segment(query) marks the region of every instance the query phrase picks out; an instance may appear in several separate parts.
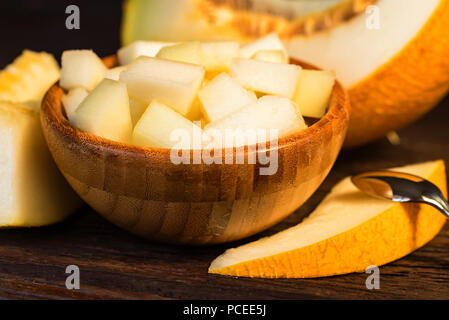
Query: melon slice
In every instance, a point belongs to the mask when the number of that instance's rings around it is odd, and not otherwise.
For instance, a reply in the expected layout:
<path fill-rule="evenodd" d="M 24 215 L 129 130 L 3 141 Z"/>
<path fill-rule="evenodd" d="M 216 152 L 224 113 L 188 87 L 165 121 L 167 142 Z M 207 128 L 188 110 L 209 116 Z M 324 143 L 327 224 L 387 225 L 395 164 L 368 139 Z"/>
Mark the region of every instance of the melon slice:
<path fill-rule="evenodd" d="M 104 79 L 106 68 L 101 59 L 91 50 L 68 50 L 63 53 L 61 58 L 62 62 L 60 85 L 64 89 L 68 90 L 79 87 L 84 88 L 89 91 L 93 89 Z"/>
<path fill-rule="evenodd" d="M 130 98 L 138 100 L 149 104 L 154 98 L 169 106 L 184 116 L 190 113 L 198 90 L 200 88 L 205 72 L 203 66 L 189 64 L 166 60 L 147 57 L 140 57 L 131 64 L 127 70 L 121 73 L 120 77 L 120 81 L 126 84 Z"/>
<path fill-rule="evenodd" d="M 276 130 L 279 138 L 299 131 L 306 128 L 306 124 L 292 101 L 286 98 L 266 95 L 255 102 L 246 106 L 236 111 L 217 121 L 212 122 L 205 126 L 204 130 L 206 134 L 215 138 L 215 146 L 228 148 L 233 147 L 239 147 L 243 145 L 252 145 L 256 141 L 250 141 L 254 137 L 250 134 L 257 133 L 260 129 L 265 135 L 266 140 L 270 139 L 270 130 Z M 257 141 L 259 143 L 265 142 L 260 136 Z M 234 136 L 227 136 L 231 134 Z"/>
<path fill-rule="evenodd" d="M 0 140 L 2 144 L 0 152 L 0 227 L 27 227 L 42 226 L 55 223 L 63 220 L 81 206 L 82 202 L 69 186 L 57 168 L 48 149 L 41 130 L 39 112 L 35 111 L 35 107 L 24 103 L 16 104 L 5 102 L 0 102 Z"/>
<path fill-rule="evenodd" d="M 117 142 L 130 142 L 132 131 L 132 122 L 126 86 L 124 83 L 108 79 L 104 79 L 83 101 L 74 113 L 75 125 L 82 130 Z"/>
<path fill-rule="evenodd" d="M 76 121 L 75 117 L 74 115 L 76 110 L 79 106 L 89 94 L 88 91 L 83 88 L 74 88 L 62 97 L 62 101 L 67 117 L 71 123 L 75 123 Z"/>
<path fill-rule="evenodd" d="M 58 64 L 52 55 L 44 52 L 36 52 L 25 50 L 15 61 L 0 72 L 0 100 L 7 101 L 21 102 L 32 101 L 40 101 L 47 90 L 53 84 L 59 79 L 60 72 Z"/>
<path fill-rule="evenodd" d="M 173 42 L 151 41 L 136 41 L 118 50 L 117 54 L 119 63 L 123 66 L 131 63 L 137 58 L 141 56 L 155 57 L 159 51 L 163 48 L 174 44 Z"/>
<path fill-rule="evenodd" d="M 233 59 L 239 57 L 240 44 L 236 41 L 223 41 L 219 42 L 201 42 L 202 56 L 202 65 L 205 67 L 206 71 L 215 71 L 217 72 L 224 71 L 228 71 Z"/>
<path fill-rule="evenodd" d="M 259 92 L 267 94 L 283 96 L 291 99 L 295 92 L 300 74 L 301 68 L 300 66 L 294 65 L 274 63 L 249 59 L 238 58 L 234 60 L 230 70 L 231 75 L 242 85 L 246 88 Z"/>
<path fill-rule="evenodd" d="M 263 61 L 275 63 L 283 63 L 285 64 L 289 62 L 289 60 L 288 56 L 284 51 L 280 50 L 261 50 L 256 53 L 253 57 L 253 59 Z"/>
<path fill-rule="evenodd" d="M 158 58 L 186 63 L 197 64 L 201 64 L 202 58 L 202 51 L 200 42 L 190 41 L 192 42 L 187 42 L 176 44 L 169 46 L 167 46 L 161 49 L 156 56 Z"/>
<path fill-rule="evenodd" d="M 240 57 L 245 58 L 252 58 L 258 51 L 267 50 L 279 50 L 283 52 L 287 57 L 288 55 L 287 51 L 277 34 L 272 33 L 264 37 L 260 38 L 241 47 L 240 52 Z"/>
<path fill-rule="evenodd" d="M 352 112 L 346 146 L 357 146 L 381 137 L 390 131 L 398 129 L 410 123 L 430 109 L 442 98 L 449 88 L 449 42 L 445 40 L 449 24 L 449 0 L 379 0 L 377 2 L 379 18 L 379 29 L 367 28 L 367 15 L 362 14 L 347 22 L 329 30 L 307 36 L 294 37 L 288 43 L 287 47 L 291 56 L 308 61 L 325 69 L 335 70 L 338 78 L 349 90 L 352 107 Z"/>
<path fill-rule="evenodd" d="M 446 218 L 432 206 L 415 204 L 401 204 L 371 197 L 361 192 L 346 178 L 336 185 L 331 192 L 308 218 L 298 225 L 274 235 L 227 251 L 212 262 L 208 272 L 222 275 L 252 277 L 277 278 L 300 278 L 321 277 L 363 271 L 370 265 L 380 266 L 398 259 L 423 246 L 435 237 L 446 222 Z M 428 179 L 438 186 L 447 197 L 446 176 L 443 161 L 435 161 L 393 169 L 414 174 Z"/>
<path fill-rule="evenodd" d="M 203 88 L 199 91 L 198 95 L 202 105 L 204 115 L 207 121 L 216 121 L 239 109 L 256 101 L 256 97 L 252 95 L 238 83 L 225 73 L 222 73 L 211 81 Z"/>
<path fill-rule="evenodd" d="M 125 71 L 127 68 L 127 66 L 119 66 L 109 69 L 108 69 L 105 71 L 104 78 L 107 79 L 118 81 L 120 77 L 121 72 Z"/>
<path fill-rule="evenodd" d="M 167 106 L 154 100 L 149 106 L 136 125 L 133 132 L 133 143 L 141 146 L 161 148 L 172 148 L 176 146 L 179 149 L 192 149 L 194 134 L 201 138 L 202 133 L 202 129 Z M 182 139 L 178 142 L 178 132 L 180 135 L 187 134 L 186 139 Z"/>
<path fill-rule="evenodd" d="M 307 117 L 320 118 L 324 115 L 328 107 L 330 99 L 335 82 L 335 73 L 331 71 L 307 70 L 302 70 L 296 91 L 293 100 L 298 106 L 302 115 Z"/>

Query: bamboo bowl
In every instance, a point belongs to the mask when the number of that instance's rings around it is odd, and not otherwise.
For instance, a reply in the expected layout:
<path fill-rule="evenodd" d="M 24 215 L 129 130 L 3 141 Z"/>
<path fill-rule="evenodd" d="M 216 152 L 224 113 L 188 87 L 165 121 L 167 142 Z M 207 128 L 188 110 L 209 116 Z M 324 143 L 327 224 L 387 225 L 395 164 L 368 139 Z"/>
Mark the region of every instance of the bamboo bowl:
<path fill-rule="evenodd" d="M 278 154 L 278 171 L 273 175 L 268 176 L 259 175 L 260 164 L 187 164 L 175 165 L 170 160 L 170 149 L 147 148 L 114 142 L 79 130 L 72 126 L 66 118 L 61 101 L 63 90 L 56 83 L 47 93 L 42 103 L 41 120 L 44 134 L 52 154 L 60 170 L 70 184 L 86 203 L 112 223 L 137 235 L 145 238 L 169 243 L 198 245 L 224 243 L 253 235 L 276 224 L 301 206 L 316 190 L 326 177 L 334 163 L 343 143 L 348 125 L 350 107 L 348 95 L 339 82 L 334 87 L 329 110 L 324 117 L 304 131 L 279 140 L 277 148 Z M 109 68 L 116 64 L 115 57 L 104 58 L 105 63 Z M 292 61 L 308 69 L 314 67 L 298 61 Z"/>

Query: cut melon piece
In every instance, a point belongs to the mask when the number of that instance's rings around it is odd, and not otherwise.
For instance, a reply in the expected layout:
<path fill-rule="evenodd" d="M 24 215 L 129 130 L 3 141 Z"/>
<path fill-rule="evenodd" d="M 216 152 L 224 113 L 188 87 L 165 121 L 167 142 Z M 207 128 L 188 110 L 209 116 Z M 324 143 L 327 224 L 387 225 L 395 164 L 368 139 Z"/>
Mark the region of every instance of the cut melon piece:
<path fill-rule="evenodd" d="M 194 145 L 193 142 L 194 134 L 201 137 L 202 133 L 202 129 L 167 106 L 154 100 L 144 113 L 136 125 L 133 132 L 133 143 L 141 146 L 161 148 L 171 148 L 176 147 L 180 149 L 190 149 Z M 178 140 L 178 133 L 184 133 L 188 135 L 188 139 L 184 139 Z"/>
<path fill-rule="evenodd" d="M 186 63 L 197 64 L 201 64 L 202 58 L 202 51 L 201 46 L 199 42 L 186 42 L 180 43 L 162 48 L 156 56 L 158 58 L 175 61 Z"/>
<path fill-rule="evenodd" d="M 130 97 L 137 100 L 148 103 L 155 99 L 169 106 L 184 116 L 188 114 L 191 110 L 195 97 L 204 77 L 205 71 L 203 67 L 195 65 L 147 57 L 140 57 L 125 71 L 121 73 L 120 81 L 126 83 Z"/>
<path fill-rule="evenodd" d="M 279 138 L 299 131 L 307 127 L 302 117 L 298 112 L 296 107 L 290 99 L 274 96 L 264 96 L 255 102 L 240 109 L 217 121 L 209 123 L 204 129 L 205 133 L 212 137 L 216 137 L 216 132 L 220 132 L 221 141 L 216 141 L 217 146 L 222 146 L 226 148 L 235 147 L 255 143 L 248 140 L 248 133 L 254 132 L 257 133 L 260 129 L 265 133 L 266 139 L 270 139 L 270 130 L 276 130 Z M 235 139 L 228 139 L 226 131 L 236 133 Z M 257 140 L 258 144 L 264 142 L 264 140 Z M 238 134 L 239 130 L 242 136 Z"/>
<path fill-rule="evenodd" d="M 289 98 L 291 99 L 295 93 L 301 69 L 301 67 L 296 65 L 274 63 L 247 59 L 237 58 L 239 59 L 234 59 L 230 72 L 232 76 L 241 84 L 245 87 L 249 89 L 267 94 L 277 95 Z"/>
<path fill-rule="evenodd" d="M 379 0 L 376 5 L 380 24 L 378 29 L 367 27 L 367 15 L 362 14 L 329 30 L 304 37 L 292 37 L 287 46 L 291 56 L 314 64 L 324 69 L 335 70 L 337 77 L 349 90 L 352 108 L 350 124 L 346 143 L 348 147 L 360 145 L 381 137 L 390 131 L 399 129 L 412 122 L 432 108 L 442 98 L 449 88 L 449 41 L 444 41 L 449 27 L 449 0 L 394 0 Z"/>
<path fill-rule="evenodd" d="M 258 99 L 252 95 L 238 83 L 225 73 L 222 73 L 210 82 L 203 88 L 199 91 L 198 95 L 202 105 L 204 115 L 208 121 L 212 122 L 220 119 L 235 111 L 236 111 L 245 106 L 255 102 Z"/>
<path fill-rule="evenodd" d="M 123 66 L 131 63 L 140 56 L 155 57 L 162 48 L 175 44 L 175 43 L 171 42 L 153 41 L 136 41 L 118 50 L 117 54 L 119 63 Z"/>
<path fill-rule="evenodd" d="M 139 120 L 142 115 L 145 111 L 147 109 L 148 105 L 147 103 L 132 99 L 129 100 L 131 118 L 132 120 L 133 125 L 134 127 Z"/>
<path fill-rule="evenodd" d="M 65 94 L 62 98 L 62 102 L 68 118 L 71 123 L 75 123 L 76 121 L 74 115 L 75 112 L 79 106 L 89 94 L 84 88 L 75 88 L 70 90 L 68 94 Z"/>
<path fill-rule="evenodd" d="M 335 73 L 330 71 L 306 70 L 302 70 L 300 76 L 298 87 L 293 100 L 298 105 L 302 115 L 308 117 L 317 118 L 321 118 L 326 112 L 335 82 Z"/>
<path fill-rule="evenodd" d="M 129 142 L 132 134 L 132 122 L 130 112 L 129 101 L 125 84 L 120 82 L 108 79 L 104 79 L 84 100 L 75 112 L 75 125 L 82 130 L 104 138 L 119 142 Z"/>
<path fill-rule="evenodd" d="M 43 52 L 38 53 L 33 51 L 25 50 L 15 61 L 0 72 L 0 100 L 16 102 L 37 101 L 41 101 L 43 96 L 50 86 L 54 84 L 59 78 L 60 73 L 58 64 L 51 54 Z"/>
<path fill-rule="evenodd" d="M 421 204 L 401 204 L 371 197 L 358 190 L 352 183 L 350 178 L 346 178 L 335 186 L 331 192 L 307 219 L 298 225 L 274 235 L 227 251 L 212 262 L 208 272 L 232 276 L 274 278 L 299 278 L 322 277 L 355 272 L 364 272 L 368 266 L 380 266 L 398 259 L 423 246 L 435 237 L 446 222 L 446 218 L 432 206 Z M 447 198 L 446 179 L 444 161 L 436 161 L 392 169 L 417 175 L 428 179 L 442 189 Z"/>
<path fill-rule="evenodd" d="M 282 63 L 287 64 L 289 61 L 289 59 L 285 52 L 281 50 L 261 50 L 256 53 L 253 57 L 253 59 L 261 61 L 271 62 L 274 63 Z"/>
<path fill-rule="evenodd" d="M 91 50 L 70 50 L 68 51 L 64 51 L 62 55 L 62 64 L 60 84 L 61 87 L 67 90 L 79 87 L 84 88 L 89 91 L 93 89 L 104 79 L 106 68 L 100 58 Z"/>
<path fill-rule="evenodd" d="M 125 71 L 128 68 L 125 66 L 118 66 L 120 67 L 110 68 L 112 69 L 107 69 L 105 72 L 104 78 L 107 79 L 118 81 L 120 77 L 121 72 Z"/>
<path fill-rule="evenodd" d="M 218 72 L 223 71 L 228 71 L 233 60 L 235 58 L 239 57 L 240 44 L 236 41 L 224 41 L 220 42 L 201 42 L 202 54 L 202 65 L 205 67 L 206 71 L 214 71 Z"/>
<path fill-rule="evenodd" d="M 81 206 L 82 202 L 69 186 L 57 168 L 48 149 L 41 130 L 39 113 L 27 104 L 15 104 L 7 102 L 0 102 L 0 140 L 2 144 L 0 152 L 0 227 L 31 227 L 49 225 L 63 220 Z"/>
<path fill-rule="evenodd" d="M 279 50 L 283 52 L 286 57 L 288 57 L 287 50 L 282 42 L 279 38 L 277 34 L 272 33 L 264 37 L 260 38 L 241 47 L 240 52 L 240 57 L 249 59 L 253 57 L 257 52 L 264 50 Z"/>

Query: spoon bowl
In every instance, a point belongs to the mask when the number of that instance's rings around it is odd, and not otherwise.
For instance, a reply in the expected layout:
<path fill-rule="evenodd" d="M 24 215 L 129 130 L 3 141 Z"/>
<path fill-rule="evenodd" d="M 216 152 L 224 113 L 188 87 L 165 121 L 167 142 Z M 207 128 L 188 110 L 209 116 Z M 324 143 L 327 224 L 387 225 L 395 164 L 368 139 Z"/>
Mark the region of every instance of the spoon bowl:
<path fill-rule="evenodd" d="M 425 203 L 433 206 L 449 218 L 449 205 L 444 196 L 439 188 L 429 181 L 418 176 L 401 172 L 389 171 L 370 171 L 352 177 L 352 183 L 362 191 L 375 197 L 384 198 L 396 202 L 402 202 Z"/>

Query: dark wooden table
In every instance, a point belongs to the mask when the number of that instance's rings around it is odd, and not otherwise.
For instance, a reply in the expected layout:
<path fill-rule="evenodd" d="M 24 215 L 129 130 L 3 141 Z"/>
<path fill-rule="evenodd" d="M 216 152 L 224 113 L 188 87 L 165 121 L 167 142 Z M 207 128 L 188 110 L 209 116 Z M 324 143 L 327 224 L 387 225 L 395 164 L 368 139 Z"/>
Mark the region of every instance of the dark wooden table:
<path fill-rule="evenodd" d="M 404 258 L 381 268 L 381 289 L 372 291 L 365 289 L 366 274 L 360 273 L 321 279 L 294 280 L 241 279 L 223 277 L 206 274 L 210 262 L 227 248 L 282 230 L 297 223 L 314 208 L 337 181 L 350 174 L 370 169 L 389 167 L 442 158 L 449 164 L 449 99 L 445 99 L 436 109 L 412 126 L 400 132 L 401 142 L 400 146 L 393 146 L 386 139 L 358 149 L 343 152 L 326 181 L 305 205 L 280 224 L 258 236 L 241 242 L 227 245 L 202 248 L 177 247 L 151 243 L 137 238 L 113 226 L 86 206 L 66 222 L 54 226 L 37 229 L 0 230 L 0 298 L 18 298 L 57 299 L 72 298 L 91 299 L 100 298 L 141 299 L 318 299 L 322 298 L 379 299 L 449 299 L 449 225 L 428 245 Z M 19 11 L 1 16 L 5 11 L 0 10 L 0 27 L 3 43 L 9 44 L 0 51 L 0 67 L 4 65 L 26 47 L 37 50 L 48 50 L 58 55 L 63 48 L 93 48 L 103 55 L 112 53 L 118 45 L 118 26 L 119 16 L 102 10 L 101 24 L 97 23 L 98 16 L 91 12 L 85 15 L 80 32 L 70 32 L 62 28 L 64 21 L 63 8 L 55 9 L 57 14 L 47 13 L 44 20 L 26 11 Z M 79 266 L 81 274 L 81 289 L 73 291 L 65 289 L 66 267 L 73 264 Z M 35 28 L 34 33 L 30 33 L 30 28 Z M 120 9 L 117 4 L 114 12 Z"/>

